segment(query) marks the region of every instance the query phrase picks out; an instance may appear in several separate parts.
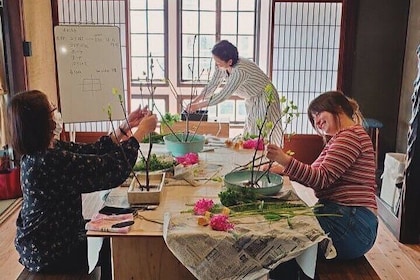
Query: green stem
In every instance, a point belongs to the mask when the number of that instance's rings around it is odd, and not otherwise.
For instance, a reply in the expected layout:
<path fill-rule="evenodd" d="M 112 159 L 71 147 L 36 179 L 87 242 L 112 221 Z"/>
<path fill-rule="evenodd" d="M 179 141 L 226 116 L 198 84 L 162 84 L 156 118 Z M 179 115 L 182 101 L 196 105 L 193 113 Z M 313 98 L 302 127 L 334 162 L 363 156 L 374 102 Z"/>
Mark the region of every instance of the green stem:
<path fill-rule="evenodd" d="M 121 150 L 125 160 L 126 161 L 128 166 L 130 169 L 131 173 L 136 180 L 138 184 L 140 189 L 143 190 L 143 187 L 136 175 L 133 169 L 133 166 L 130 165 L 127 157 L 120 143 L 117 143 L 118 146 Z M 118 139 L 115 131 L 115 127 L 114 126 L 111 118 L 108 120 L 110 120 L 112 131 L 114 135 L 115 138 Z"/>

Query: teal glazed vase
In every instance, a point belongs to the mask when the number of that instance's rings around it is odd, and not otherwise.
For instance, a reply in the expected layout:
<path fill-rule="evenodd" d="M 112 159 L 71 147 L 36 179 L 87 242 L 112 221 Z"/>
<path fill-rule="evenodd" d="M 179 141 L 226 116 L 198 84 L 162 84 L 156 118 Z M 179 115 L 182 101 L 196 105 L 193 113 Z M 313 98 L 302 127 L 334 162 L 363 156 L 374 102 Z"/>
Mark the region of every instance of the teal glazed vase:
<path fill-rule="evenodd" d="M 283 178 L 281 175 L 269 172 L 261 177 L 264 171 L 260 171 L 254 170 L 253 180 L 260 178 L 258 185 L 255 189 L 256 193 L 263 196 L 272 196 L 277 194 L 281 189 L 283 185 Z M 247 187 L 246 185 L 251 181 L 251 170 L 245 170 L 241 171 L 235 171 L 228 173 L 224 176 L 224 186 L 231 189 Z"/>
<path fill-rule="evenodd" d="M 164 142 L 167 150 L 175 157 L 183 156 L 188 153 L 197 153 L 202 151 L 204 146 L 205 140 L 205 136 L 201 135 L 190 133 L 192 134 L 180 133 L 174 134 L 169 134 L 163 137 Z"/>

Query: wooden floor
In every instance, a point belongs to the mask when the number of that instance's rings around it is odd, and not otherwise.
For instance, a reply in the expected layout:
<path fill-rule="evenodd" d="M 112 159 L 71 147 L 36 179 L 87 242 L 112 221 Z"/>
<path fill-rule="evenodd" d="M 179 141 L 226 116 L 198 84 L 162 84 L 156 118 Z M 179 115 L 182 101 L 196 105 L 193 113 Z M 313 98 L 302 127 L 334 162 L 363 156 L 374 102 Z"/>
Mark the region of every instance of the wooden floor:
<path fill-rule="evenodd" d="M 399 243 L 391 232 L 390 232 L 381 219 L 379 219 L 379 227 L 377 239 L 373 247 L 365 256 L 380 277 L 381 279 L 398 280 L 416 280 L 420 279 L 420 244 L 412 245 L 407 245 Z"/>
<path fill-rule="evenodd" d="M 380 219 L 378 235 L 375 245 L 366 255 L 366 257 L 381 279 L 398 280 L 416 280 L 420 279 L 420 244 L 414 245 L 407 245 L 399 243 L 389 230 Z M 17 278 L 23 268 L 18 262 L 18 255 L 14 248 L 13 241 L 15 233 L 15 222 L 18 212 L 16 210 L 11 216 L 0 225 L 0 280 L 12 280 Z M 91 216 L 100 206 L 99 194 L 95 193 L 85 197 L 84 205 L 91 205 L 85 209 L 84 214 L 87 217 Z"/>

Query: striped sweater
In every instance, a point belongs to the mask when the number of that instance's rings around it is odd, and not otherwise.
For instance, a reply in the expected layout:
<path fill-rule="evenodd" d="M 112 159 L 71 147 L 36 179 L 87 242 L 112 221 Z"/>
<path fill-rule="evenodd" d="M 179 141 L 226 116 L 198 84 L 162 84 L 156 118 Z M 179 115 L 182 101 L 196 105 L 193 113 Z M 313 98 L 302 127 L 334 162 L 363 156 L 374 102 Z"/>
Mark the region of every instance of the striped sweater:
<path fill-rule="evenodd" d="M 228 76 L 227 71 L 217 68 L 209 83 L 204 88 L 202 92 L 205 96 L 205 99 L 209 101 L 209 106 L 215 105 L 228 99 L 233 93 L 245 99 L 245 104 L 247 116 L 245 120 L 244 131 L 253 134 L 257 134 L 258 130 L 257 124 L 259 120 L 264 120 L 267 107 L 267 99 L 265 91 L 265 87 L 272 83 L 265 73 L 261 70 L 257 64 L 245 58 L 240 57 L 237 63 L 233 66 L 230 74 Z M 267 120 L 275 123 L 281 116 L 279 96 L 275 89 L 274 96 L 275 101 L 269 107 L 267 115 Z M 272 134 L 271 142 L 280 145 L 282 140 L 281 126 L 276 126 Z M 219 92 L 215 93 L 216 89 L 221 85 L 224 80 L 225 84 Z"/>
<path fill-rule="evenodd" d="M 295 180 L 313 189 L 318 199 L 332 201 L 343 205 L 352 206 L 362 206 L 377 209 L 375 193 L 376 184 L 375 179 L 375 165 L 373 145 L 370 138 L 362 126 L 357 125 L 343 129 L 330 139 L 317 159 L 310 165 L 305 164 L 293 159 L 285 168 L 285 173 L 289 175 L 291 179 Z"/>

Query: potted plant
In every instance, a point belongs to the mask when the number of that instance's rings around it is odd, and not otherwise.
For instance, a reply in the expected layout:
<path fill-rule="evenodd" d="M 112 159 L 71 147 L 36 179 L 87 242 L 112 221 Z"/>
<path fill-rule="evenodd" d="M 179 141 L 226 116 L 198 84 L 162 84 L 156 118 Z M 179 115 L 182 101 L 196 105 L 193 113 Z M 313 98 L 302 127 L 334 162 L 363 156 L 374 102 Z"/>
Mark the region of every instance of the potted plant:
<path fill-rule="evenodd" d="M 131 205 L 159 204 L 160 202 L 163 187 L 165 182 L 166 172 L 155 173 L 153 174 L 149 174 L 147 178 L 148 181 L 146 186 L 146 177 L 144 173 L 135 172 L 135 179 L 132 180 L 127 191 L 127 195 L 128 201 Z"/>
<path fill-rule="evenodd" d="M 150 174 L 150 170 L 151 164 L 156 157 L 151 153 L 153 145 L 152 136 L 150 133 L 149 138 L 149 147 L 146 157 L 140 149 L 139 150 L 141 160 L 144 164 L 144 172 L 136 172 L 130 164 L 129 167 L 131 169 L 132 179 L 127 192 L 128 200 L 129 204 L 159 204 L 165 177 L 165 171 L 157 174 Z M 130 126 L 127 116 L 122 96 L 117 89 L 113 89 L 113 94 L 118 96 L 121 108 L 123 111 L 126 123 Z M 115 130 L 112 119 L 112 110 L 110 106 L 108 106 L 108 116 L 112 130 L 115 136 Z"/>
<path fill-rule="evenodd" d="M 171 129 L 170 129 L 171 133 L 163 137 L 167 149 L 175 156 L 182 156 L 188 153 L 197 153 L 202 150 L 205 142 L 205 137 L 196 133 L 197 132 L 191 133 L 189 129 L 189 120 L 199 121 L 196 132 L 202 121 L 207 121 L 208 115 L 207 116 L 208 110 L 200 110 L 194 113 L 191 113 L 184 110 L 181 115 L 181 119 L 185 121 L 185 131 L 181 133 L 176 133 Z M 193 44 L 192 64 L 188 67 L 192 77 L 190 93 L 190 103 L 196 93 L 196 81 L 199 80 L 204 72 L 204 68 L 196 77 L 194 72 L 195 66 L 195 44 L 197 39 L 197 35 L 194 35 Z M 172 93 L 178 98 L 179 96 L 175 88 L 170 80 L 167 80 Z M 166 123 L 164 118 L 162 118 L 162 122 L 169 128 L 171 127 Z M 208 73 L 210 73 L 211 67 L 211 61 L 210 65 Z"/>
<path fill-rule="evenodd" d="M 274 92 L 274 87 L 272 84 L 268 84 L 265 88 L 265 92 L 267 97 L 267 103 L 266 114 L 264 119 L 258 121 L 257 125 L 258 129 L 258 134 L 256 137 L 253 155 L 251 161 L 237 168 L 225 175 L 224 179 L 225 187 L 231 190 L 228 192 L 242 192 L 243 196 L 243 188 L 248 188 L 262 196 L 267 196 L 274 195 L 279 192 L 283 184 L 282 176 L 271 172 L 269 170 L 273 163 L 269 161 L 263 161 L 264 155 L 258 156 L 258 150 L 263 150 L 265 143 L 270 142 L 272 132 L 275 127 L 280 126 L 283 136 L 287 126 L 287 125 L 291 123 L 292 119 L 298 116 L 297 107 L 292 101 L 287 102 L 286 98 L 284 96 L 279 100 L 283 108 L 281 116 L 275 123 L 267 120 L 267 114 L 269 107 L 275 105 Z M 264 171 L 260 170 L 261 166 L 266 164 L 268 164 L 268 168 Z"/>

